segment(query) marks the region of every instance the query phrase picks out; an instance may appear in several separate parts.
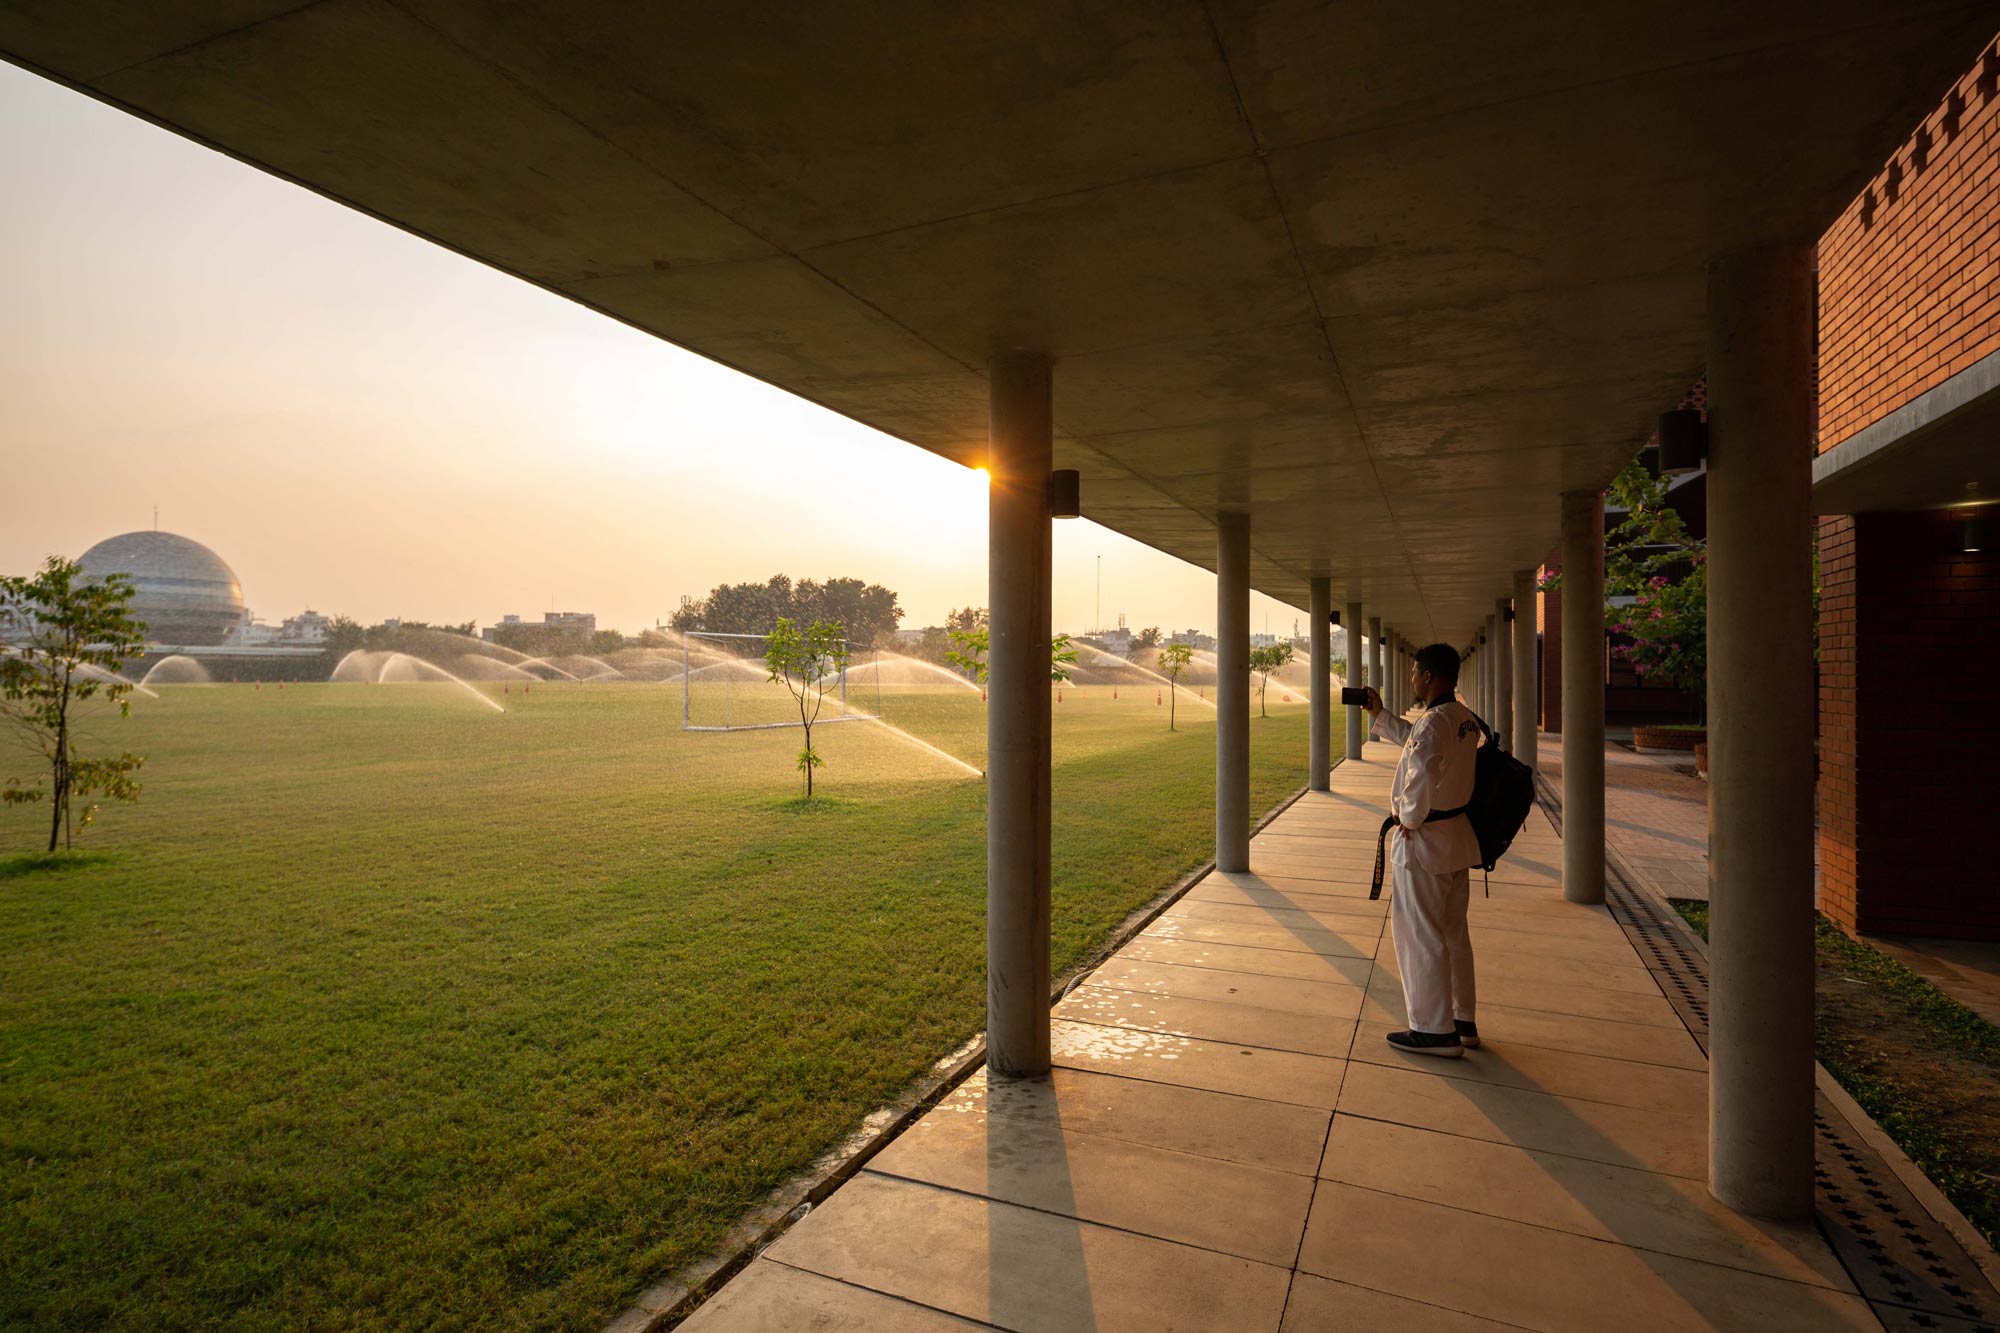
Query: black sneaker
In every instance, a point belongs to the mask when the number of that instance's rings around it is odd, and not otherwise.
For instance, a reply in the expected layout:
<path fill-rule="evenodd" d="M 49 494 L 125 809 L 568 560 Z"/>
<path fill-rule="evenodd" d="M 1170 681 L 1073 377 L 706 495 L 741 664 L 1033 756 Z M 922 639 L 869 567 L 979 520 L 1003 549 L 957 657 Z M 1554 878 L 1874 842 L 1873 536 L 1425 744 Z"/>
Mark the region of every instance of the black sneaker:
<path fill-rule="evenodd" d="M 1454 1020 L 1454 1026 L 1461 1046 L 1466 1050 L 1480 1048 L 1481 1042 L 1476 1023 L 1468 1020 Z"/>
<path fill-rule="evenodd" d="M 1460 1058 L 1464 1052 L 1458 1033 L 1431 1034 L 1411 1030 L 1391 1032 L 1386 1037 L 1388 1044 L 1399 1050 L 1415 1054 L 1445 1058 Z"/>

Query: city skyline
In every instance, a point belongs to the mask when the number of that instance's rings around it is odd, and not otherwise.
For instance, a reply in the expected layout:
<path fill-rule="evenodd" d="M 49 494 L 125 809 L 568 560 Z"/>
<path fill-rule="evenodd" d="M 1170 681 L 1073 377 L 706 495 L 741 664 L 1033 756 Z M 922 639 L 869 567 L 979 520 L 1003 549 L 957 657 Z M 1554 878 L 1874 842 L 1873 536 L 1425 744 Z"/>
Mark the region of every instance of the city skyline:
<path fill-rule="evenodd" d="M 247 605 L 268 621 L 309 608 L 370 623 L 395 617 L 455 623 L 556 609 L 594 610 L 603 625 L 636 633 L 722 582 L 853 576 L 897 590 L 907 626 L 941 623 L 950 608 L 986 603 L 985 478 L 972 471 L 670 345 L 14 68 L 0 67 L 0 175 L 17 205 L 0 218 L 0 251 L 15 316 L 0 327 L 0 420 L 15 481 L 0 524 L 0 567 L 17 572 L 154 523 L 215 549 L 238 573 Z M 1083 519 L 1054 525 L 1055 620 L 1073 629 L 1096 627 L 1101 555 L 1103 625 L 1215 628 L 1214 575 Z M 1251 624 L 1284 632 L 1302 612 L 1257 594 Z"/>

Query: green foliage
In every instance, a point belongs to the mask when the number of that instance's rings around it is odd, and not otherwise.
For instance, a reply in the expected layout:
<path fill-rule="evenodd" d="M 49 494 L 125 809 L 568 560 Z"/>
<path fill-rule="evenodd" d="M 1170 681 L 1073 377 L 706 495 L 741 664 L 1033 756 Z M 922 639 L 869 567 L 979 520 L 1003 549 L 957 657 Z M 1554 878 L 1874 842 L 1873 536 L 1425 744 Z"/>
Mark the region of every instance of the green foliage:
<path fill-rule="evenodd" d="M 1071 636 L 1065 632 L 1053 636 L 1051 643 L 1051 681 L 1058 684 L 1069 682 L 1073 678 L 1070 669 L 1078 660 L 1078 650 L 1072 643 Z"/>
<path fill-rule="evenodd" d="M 952 648 L 944 654 L 948 663 L 973 679 L 983 687 L 989 683 L 990 629 L 985 625 L 983 610 L 978 628 L 956 627 L 947 631 Z M 1063 633 L 1052 636 L 1050 647 L 1050 676 L 1052 683 L 1061 684 L 1072 679 L 1071 667 L 1078 661 L 1078 649 L 1074 646 L 1070 635 Z"/>
<path fill-rule="evenodd" d="M 1294 645 L 1289 642 L 1280 642 L 1266 646 L 1254 647 L 1250 650 L 1248 659 L 1250 671 L 1259 676 L 1259 694 L 1260 716 L 1268 716 L 1265 704 L 1265 697 L 1270 676 L 1280 670 L 1294 659 L 1295 651 Z"/>
<path fill-rule="evenodd" d="M 953 626 L 946 632 L 952 646 L 946 653 L 947 662 L 983 686 L 988 683 L 987 655 L 990 647 L 990 630 L 982 623 L 976 627 L 966 626 Z"/>
<path fill-rule="evenodd" d="M 1150 626 L 1141 630 L 1133 637 L 1128 655 L 1135 655 L 1146 650 L 1157 648 L 1162 638 L 1162 632 L 1159 626 Z"/>
<path fill-rule="evenodd" d="M 812 728 L 819 716 L 828 684 L 840 679 L 850 653 L 840 624 L 817 619 L 801 630 L 790 618 L 780 617 L 766 638 L 766 662 L 769 682 L 783 684 L 798 706 L 805 743 L 797 758 L 797 768 L 804 775 L 806 799 L 812 798 L 814 771 L 824 763 L 812 746 Z"/>
<path fill-rule="evenodd" d="M 1193 653 L 1192 645 L 1187 643 L 1173 643 L 1159 649 L 1156 660 L 1158 671 L 1169 679 L 1169 730 L 1176 730 L 1176 702 L 1179 678 L 1191 662 Z"/>
<path fill-rule="evenodd" d="M 811 580 L 794 581 L 781 573 L 763 583 L 720 584 L 705 598 L 685 605 L 670 618 L 675 630 L 704 630 L 717 633 L 761 634 L 781 618 L 801 624 L 824 621 L 838 625 L 851 645 L 870 648 L 892 636 L 904 614 L 894 591 L 853 578 L 833 578 L 822 584 Z"/>
<path fill-rule="evenodd" d="M 128 802 L 137 801 L 141 787 L 134 775 L 145 760 L 128 752 L 106 757 L 85 757 L 79 749 L 79 705 L 96 698 L 115 704 L 121 717 L 128 715 L 131 683 L 117 676 L 118 669 L 143 651 L 145 625 L 133 617 L 129 604 L 135 588 L 127 576 L 115 573 L 102 580 L 85 580 L 77 563 L 50 556 L 36 575 L 0 578 L 0 605 L 16 639 L 0 657 L 0 718 L 49 768 L 29 781 L 12 775 L 0 789 L 0 804 L 25 805 L 49 798 L 51 808 L 47 852 L 72 845 L 75 825 L 90 826 L 99 807 L 92 797 Z"/>

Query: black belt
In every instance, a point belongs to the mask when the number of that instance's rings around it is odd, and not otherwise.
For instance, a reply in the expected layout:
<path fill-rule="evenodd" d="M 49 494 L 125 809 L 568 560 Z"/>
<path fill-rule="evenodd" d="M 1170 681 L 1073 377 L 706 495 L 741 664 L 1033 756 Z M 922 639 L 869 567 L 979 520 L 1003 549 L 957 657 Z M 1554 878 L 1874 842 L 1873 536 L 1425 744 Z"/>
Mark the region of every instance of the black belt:
<path fill-rule="evenodd" d="M 1378 832 L 1378 838 L 1369 899 L 1374 900 L 1379 899 L 1384 876 L 1386 839 L 1387 833 L 1399 823 L 1393 813 L 1383 821 Z M 1469 804 L 1456 808 L 1432 811 L 1423 822 L 1428 823 L 1465 814 L 1470 809 Z"/>

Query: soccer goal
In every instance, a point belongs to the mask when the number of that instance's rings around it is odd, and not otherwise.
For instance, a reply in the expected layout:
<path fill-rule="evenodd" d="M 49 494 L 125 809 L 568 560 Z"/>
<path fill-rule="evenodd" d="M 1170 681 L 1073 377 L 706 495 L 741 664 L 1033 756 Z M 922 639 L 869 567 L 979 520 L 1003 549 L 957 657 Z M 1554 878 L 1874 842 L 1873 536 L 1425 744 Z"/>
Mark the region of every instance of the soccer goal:
<path fill-rule="evenodd" d="M 766 635 L 689 631 L 682 635 L 683 730 L 695 731 L 736 731 L 800 726 L 799 701 L 783 681 L 772 681 L 766 662 L 768 643 Z M 868 719 L 874 715 L 849 696 L 849 669 L 828 659 L 816 680 L 801 683 L 795 676 L 792 687 L 810 690 L 807 709 L 818 703 L 817 724 Z"/>

